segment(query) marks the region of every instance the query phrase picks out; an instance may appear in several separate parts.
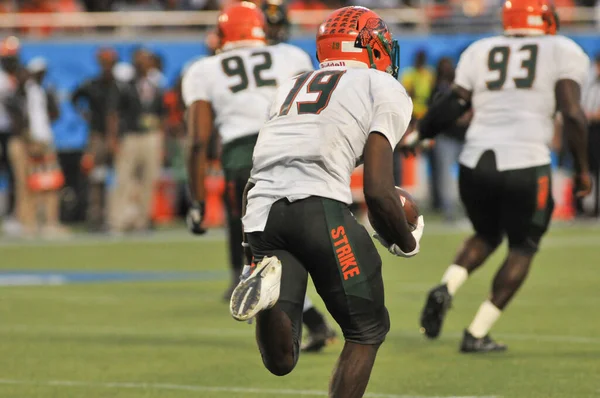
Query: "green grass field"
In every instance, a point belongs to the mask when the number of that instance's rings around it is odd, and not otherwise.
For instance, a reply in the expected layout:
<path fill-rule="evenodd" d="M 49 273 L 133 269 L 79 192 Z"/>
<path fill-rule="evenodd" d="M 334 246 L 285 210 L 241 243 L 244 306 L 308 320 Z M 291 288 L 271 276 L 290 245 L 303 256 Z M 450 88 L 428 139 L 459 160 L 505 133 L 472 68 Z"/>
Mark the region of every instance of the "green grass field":
<path fill-rule="evenodd" d="M 212 398 L 326 396 L 329 375 L 342 345 L 340 341 L 320 354 L 303 355 L 292 375 L 280 378 L 270 375 L 263 367 L 253 339 L 253 326 L 233 321 L 220 297 L 227 281 L 225 243 L 217 237 L 194 240 L 180 231 L 137 240 L 114 241 L 81 239 L 73 243 L 43 244 L 0 243 L 0 270 L 133 271 L 205 271 L 200 280 L 98 283 L 45 286 L 0 286 L 0 398 L 92 398 L 111 397 Z M 457 296 L 440 341 L 430 342 L 419 335 L 417 320 L 427 290 L 439 280 L 465 233 L 427 233 L 422 243 L 422 253 L 413 260 L 402 260 L 383 253 L 387 303 L 393 327 L 380 351 L 367 394 L 371 397 L 446 397 L 457 396 L 490 397 L 600 397 L 600 230 L 594 228 L 555 228 L 548 238 L 520 295 L 496 325 L 493 336 L 509 344 L 508 353 L 467 357 L 458 353 L 459 336 L 487 295 L 492 276 L 501 260 L 504 248 L 464 286 Z M 320 300 L 311 289 L 310 296 L 322 307 Z"/>

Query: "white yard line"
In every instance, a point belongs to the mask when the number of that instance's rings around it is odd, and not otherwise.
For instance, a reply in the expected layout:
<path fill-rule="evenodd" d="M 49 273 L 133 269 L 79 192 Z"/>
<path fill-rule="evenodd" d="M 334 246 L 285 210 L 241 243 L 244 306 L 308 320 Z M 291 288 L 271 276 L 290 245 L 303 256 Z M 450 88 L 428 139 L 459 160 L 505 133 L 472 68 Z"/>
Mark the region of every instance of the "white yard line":
<path fill-rule="evenodd" d="M 87 325 L 71 325 L 59 326 L 47 325 L 5 324 L 0 326 L 0 334 L 31 334 L 82 335 L 127 336 L 180 337 L 178 338 L 201 336 L 251 336 L 254 332 L 254 327 L 243 324 L 238 328 L 179 328 L 165 329 L 118 327 L 99 327 Z M 584 336 L 564 335 L 526 334 L 509 332 L 507 333 L 497 333 L 496 336 L 507 340 L 540 342 L 547 343 L 599 344 L 600 338 Z M 412 339 L 424 339 L 416 330 L 392 330 L 388 336 Z M 450 338 L 454 339 L 459 337 L 463 334 L 456 332 L 444 333 L 443 338 Z"/>
<path fill-rule="evenodd" d="M 271 389 L 243 387 L 207 386 L 164 383 L 115 382 L 97 382 L 75 381 L 57 380 L 43 381 L 0 379 L 0 384 L 9 385 L 36 386 L 59 387 L 80 387 L 96 389 L 100 388 L 113 389 L 133 389 L 156 390 L 168 390 L 198 392 L 233 393 L 263 395 L 277 395 L 314 396 L 326 397 L 328 393 L 324 391 L 289 389 Z M 377 398 L 498 398 L 498 396 L 439 396 L 405 395 L 389 394 L 367 393 L 364 397 Z"/>

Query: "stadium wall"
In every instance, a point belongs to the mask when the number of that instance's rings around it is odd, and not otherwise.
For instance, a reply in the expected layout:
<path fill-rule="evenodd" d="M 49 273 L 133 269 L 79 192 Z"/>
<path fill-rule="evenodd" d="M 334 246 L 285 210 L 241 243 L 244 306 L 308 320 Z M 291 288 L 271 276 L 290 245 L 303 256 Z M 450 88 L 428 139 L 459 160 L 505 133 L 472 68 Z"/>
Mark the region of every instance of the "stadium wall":
<path fill-rule="evenodd" d="M 98 72 L 95 60 L 95 51 L 105 43 L 98 41 L 28 41 L 24 43 L 22 55 L 24 62 L 38 56 L 46 57 L 49 67 L 47 82 L 58 91 L 62 105 L 62 116 L 54 126 L 57 148 L 62 151 L 79 150 L 85 145 L 87 134 L 87 128 L 84 122 L 73 110 L 69 102 L 70 92 L 83 80 L 92 76 Z M 448 56 L 456 60 L 461 52 L 472 42 L 484 36 L 463 34 L 464 35 L 444 35 L 399 37 L 401 52 L 401 68 L 409 66 L 416 52 L 422 49 L 427 50 L 430 64 L 434 65 L 439 57 Z M 200 37 L 198 40 L 166 41 L 144 40 L 143 45 L 163 57 L 166 77 L 170 86 L 174 83 L 185 64 L 192 60 L 206 55 L 207 50 Z M 570 36 L 591 56 L 600 53 L 600 40 L 598 35 L 587 34 Z M 129 61 L 134 49 L 143 43 L 127 41 L 129 42 L 111 42 L 118 52 L 122 61 Z M 314 57 L 315 51 L 314 38 L 299 38 L 291 40 L 292 44 L 299 46 Z"/>

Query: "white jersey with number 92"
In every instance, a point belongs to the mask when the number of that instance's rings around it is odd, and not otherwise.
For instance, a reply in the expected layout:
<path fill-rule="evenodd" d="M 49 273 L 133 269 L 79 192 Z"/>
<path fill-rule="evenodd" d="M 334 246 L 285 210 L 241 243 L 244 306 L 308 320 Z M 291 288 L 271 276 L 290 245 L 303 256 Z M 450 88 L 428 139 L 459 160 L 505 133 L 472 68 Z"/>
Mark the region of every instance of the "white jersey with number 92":
<path fill-rule="evenodd" d="M 297 47 L 283 43 L 271 46 L 258 43 L 258 45 L 229 50 L 210 57 L 203 58 L 193 64 L 185 74 L 182 85 L 183 98 L 186 106 L 190 106 L 193 102 L 202 100 L 210 102 L 215 112 L 215 125 L 224 144 L 249 135 L 255 135 L 267 120 L 269 106 L 273 100 L 278 85 L 285 80 L 302 72 L 313 70 L 312 61 L 306 53 Z"/>

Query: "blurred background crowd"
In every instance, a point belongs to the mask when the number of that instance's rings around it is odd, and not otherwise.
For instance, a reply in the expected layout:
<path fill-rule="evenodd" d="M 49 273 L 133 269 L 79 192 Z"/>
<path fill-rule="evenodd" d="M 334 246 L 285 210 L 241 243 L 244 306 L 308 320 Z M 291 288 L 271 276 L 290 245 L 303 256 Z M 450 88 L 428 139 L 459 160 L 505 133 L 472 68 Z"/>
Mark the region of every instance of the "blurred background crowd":
<path fill-rule="evenodd" d="M 27 24 L 2 25 L 7 32 L 0 46 L 0 213 L 4 235 L 26 238 L 36 237 L 59 238 L 69 236 L 73 230 L 117 234 L 150 231 L 159 224 L 178 222 L 187 210 L 184 157 L 186 132 L 181 94 L 181 77 L 194 59 L 214 52 L 215 36 L 208 31 L 200 35 L 183 36 L 173 41 L 153 43 L 148 34 L 123 42 L 118 34 L 100 44 L 93 36 L 83 42 L 63 41 L 53 36 L 62 29 L 55 25 L 44 28 L 44 20 L 33 29 Z M 461 223 L 463 218 L 456 187 L 456 161 L 472 114 L 466 114 L 453 129 L 438 137 L 434 146 L 425 149 L 416 157 L 396 156 L 397 184 L 408 188 L 446 223 Z M 462 51 L 482 33 L 468 36 L 401 36 L 401 80 L 414 101 L 414 122 L 424 115 L 432 96 L 449 89 L 454 77 L 454 67 Z M 154 0 L 120 1 L 31 0 L 27 1 L 0 1 L 1 12 L 52 13 L 59 15 L 65 11 L 138 11 L 219 9 L 225 2 L 208 0 Z M 597 31 L 593 24 L 587 26 L 583 46 L 595 61 L 584 89 L 583 99 L 590 125 L 590 149 L 592 169 L 598 177 L 600 153 L 600 49 Z M 436 19 L 458 15 L 495 13 L 502 2 L 493 0 L 437 1 L 360 0 L 356 2 L 373 8 L 404 7 L 427 13 L 427 28 L 434 28 Z M 557 218 L 600 217 L 598 188 L 588 203 L 575 202 L 570 192 L 570 160 L 558 132 L 552 144 L 555 156 Z M 219 165 L 219 142 L 215 133 L 211 149 L 212 168 L 207 183 L 207 226 L 223 226 L 225 214 L 222 203 L 224 184 Z M 288 4 L 290 11 L 336 7 L 345 2 L 336 0 L 294 0 Z M 295 23 L 305 30 L 304 41 L 292 39 L 309 53 L 313 53 L 315 25 Z M 558 2 L 565 14 L 571 6 L 576 13 L 597 5 L 595 1 L 565 1 Z M 353 181 L 353 192 L 360 209 L 362 181 L 359 168 Z M 402 31 L 403 17 L 395 28 Z M 557 133 L 560 129 L 560 117 L 556 117 Z M 452 23 L 451 30 L 460 26 Z"/>
<path fill-rule="evenodd" d="M 291 12 L 298 11 L 332 9 L 347 5 L 360 5 L 375 9 L 412 9 L 421 11 L 431 23 L 432 27 L 454 28 L 460 22 L 462 32 L 469 31 L 468 25 L 480 26 L 496 20 L 502 4 L 502 0 L 291 0 L 288 7 Z M 0 13 L 45 14 L 84 12 L 139 11 L 196 11 L 217 10 L 236 0 L 0 0 Z M 600 20 L 600 0 L 556 0 L 555 5 L 560 8 L 563 15 L 570 13 L 575 15 L 577 20 Z M 69 24 L 69 29 L 61 29 L 60 24 L 51 26 L 38 26 L 42 29 L 18 29 L 22 32 L 44 35 L 77 31 L 77 23 Z M 585 17 L 585 14 L 593 15 L 593 18 Z M 173 25 L 172 28 L 181 26 Z"/>
<path fill-rule="evenodd" d="M 79 11 L 99 12 L 104 11 L 124 11 L 189 10 L 217 10 L 225 0 L 2 0 L 0 4 L 3 12 L 56 12 Z M 358 0 L 359 5 L 369 6 L 373 8 L 395 8 L 405 6 L 413 7 L 422 6 L 436 7 L 441 11 L 445 10 L 448 12 L 459 9 L 468 10 L 472 12 L 499 9 L 502 3 L 498 0 L 473 0 L 469 1 L 447 0 Z M 333 8 L 351 3 L 356 4 L 347 0 L 293 0 L 290 5 L 292 9 L 296 7 L 310 8 L 327 7 Z M 580 6 L 591 7 L 596 5 L 596 0 L 560 0 L 555 2 L 558 7 L 567 7 Z"/>

